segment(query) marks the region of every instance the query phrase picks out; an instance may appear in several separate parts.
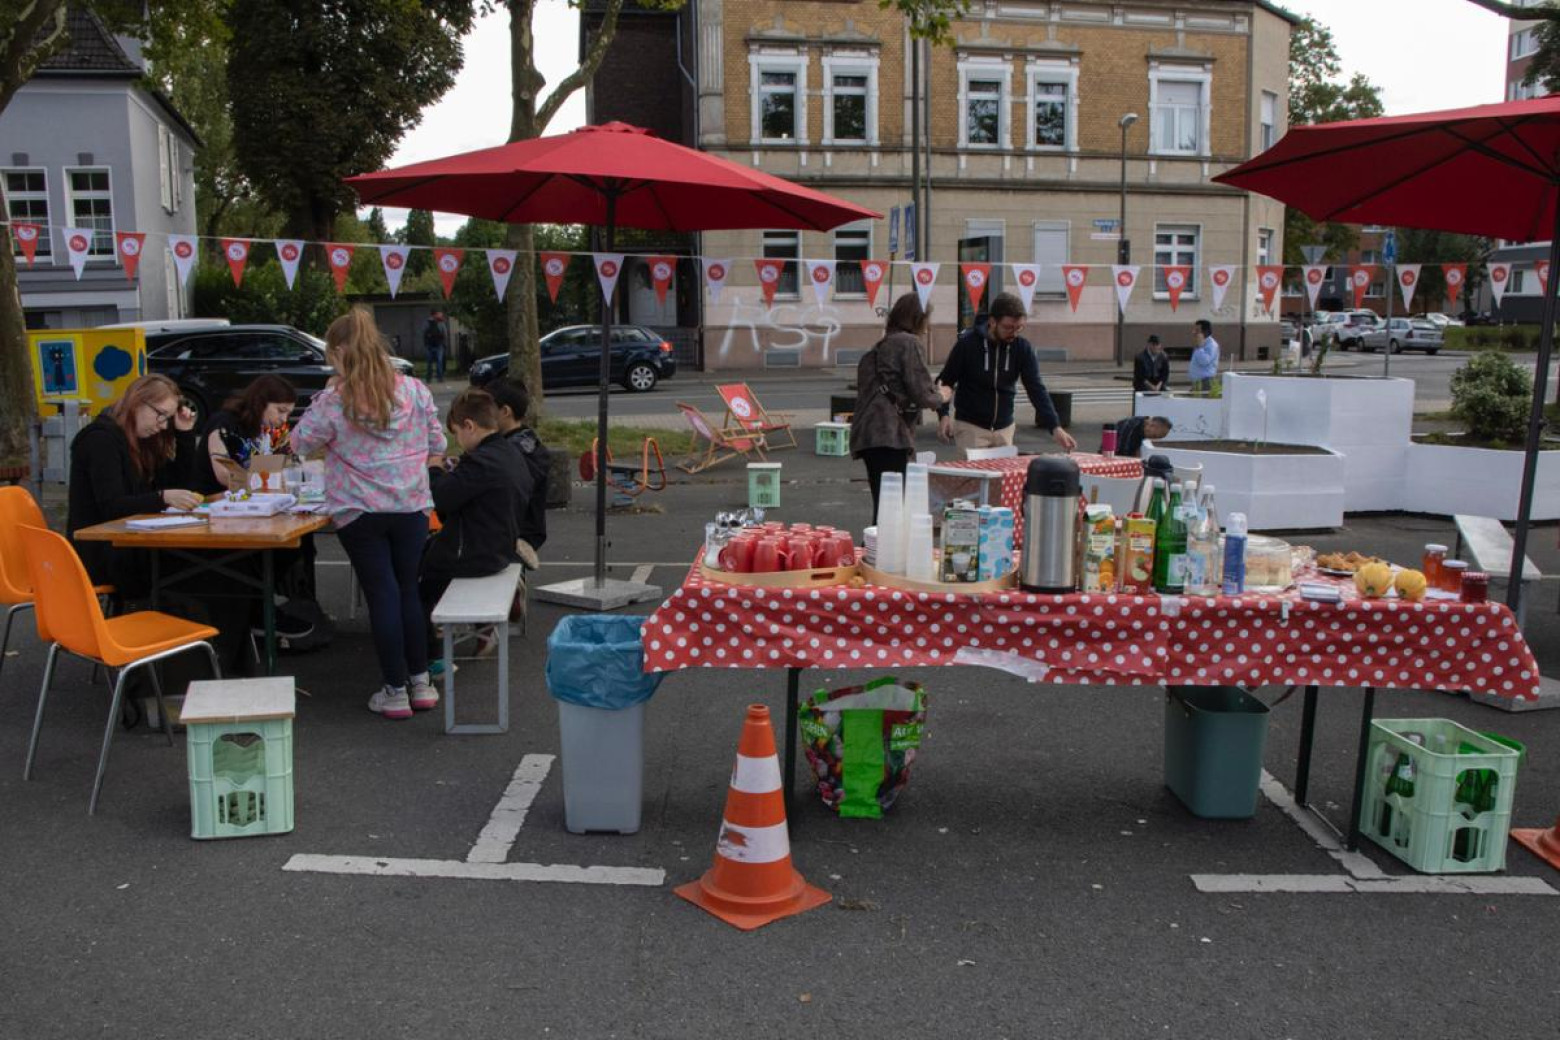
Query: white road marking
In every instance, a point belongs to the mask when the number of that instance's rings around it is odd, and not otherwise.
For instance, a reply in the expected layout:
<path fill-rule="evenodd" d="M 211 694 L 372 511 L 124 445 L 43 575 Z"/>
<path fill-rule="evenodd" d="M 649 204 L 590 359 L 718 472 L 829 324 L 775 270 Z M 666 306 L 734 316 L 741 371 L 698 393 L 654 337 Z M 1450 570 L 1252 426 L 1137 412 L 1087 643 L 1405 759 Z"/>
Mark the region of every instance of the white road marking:
<path fill-rule="evenodd" d="M 364 856 L 339 856 L 300 854 L 291 858 L 283 869 L 287 871 L 391 877 L 439 878 L 632 886 L 661 886 L 665 880 L 665 871 L 660 869 L 598 866 L 553 865 L 528 863 L 491 863 Z"/>
<path fill-rule="evenodd" d="M 1349 852 L 1338 840 L 1335 834 L 1313 813 L 1298 805 L 1288 790 L 1275 778 L 1264 769 L 1261 776 L 1261 789 L 1263 794 L 1298 825 L 1319 847 L 1340 863 L 1351 876 L 1361 880 L 1388 877 L 1372 859 L 1359 851 Z"/>
<path fill-rule="evenodd" d="M 652 571 L 656 565 L 647 563 L 638 565 L 633 572 L 631 578 L 631 582 L 635 584 L 646 584 Z"/>
<path fill-rule="evenodd" d="M 529 754 L 523 757 L 507 788 L 466 858 L 469 863 L 504 863 L 517 839 L 528 812 L 549 772 L 554 759 L 553 755 Z"/>

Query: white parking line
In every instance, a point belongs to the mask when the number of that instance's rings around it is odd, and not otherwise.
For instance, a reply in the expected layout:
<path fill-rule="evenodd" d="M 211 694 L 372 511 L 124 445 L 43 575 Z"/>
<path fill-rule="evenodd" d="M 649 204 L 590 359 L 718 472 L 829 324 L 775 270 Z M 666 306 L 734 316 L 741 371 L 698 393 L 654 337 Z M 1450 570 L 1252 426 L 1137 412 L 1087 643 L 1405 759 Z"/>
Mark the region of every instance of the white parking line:
<path fill-rule="evenodd" d="M 466 858 L 469 863 L 504 863 L 517 839 L 529 809 L 544 782 L 554 760 L 553 755 L 526 755 L 522 759 L 507 788 Z"/>
<path fill-rule="evenodd" d="M 665 880 L 665 871 L 660 869 L 594 866 L 554 865 L 526 863 L 481 863 L 446 860 L 411 859 L 365 856 L 340 856 L 300 854 L 291 858 L 283 869 L 287 871 L 389 877 L 441 878 L 527 882 L 545 882 L 629 886 L 661 886 Z"/>
<path fill-rule="evenodd" d="M 652 571 L 656 565 L 647 563 L 638 565 L 633 572 L 631 578 L 631 582 L 635 584 L 646 584 Z"/>

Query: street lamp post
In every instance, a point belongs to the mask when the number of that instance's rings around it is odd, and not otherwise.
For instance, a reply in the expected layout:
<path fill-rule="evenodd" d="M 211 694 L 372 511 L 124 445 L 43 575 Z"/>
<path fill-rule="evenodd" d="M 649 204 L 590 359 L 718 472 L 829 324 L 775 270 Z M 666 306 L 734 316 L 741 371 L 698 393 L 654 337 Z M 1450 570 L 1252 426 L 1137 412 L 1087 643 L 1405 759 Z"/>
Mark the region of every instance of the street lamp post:
<path fill-rule="evenodd" d="M 1131 244 L 1125 229 L 1127 174 L 1127 131 L 1140 118 L 1136 112 L 1128 112 L 1121 117 L 1118 124 L 1121 130 L 1119 205 L 1118 238 L 1118 264 L 1123 266 L 1131 263 Z M 1115 363 L 1118 367 L 1124 364 L 1124 308 L 1118 305 L 1114 351 Z"/>

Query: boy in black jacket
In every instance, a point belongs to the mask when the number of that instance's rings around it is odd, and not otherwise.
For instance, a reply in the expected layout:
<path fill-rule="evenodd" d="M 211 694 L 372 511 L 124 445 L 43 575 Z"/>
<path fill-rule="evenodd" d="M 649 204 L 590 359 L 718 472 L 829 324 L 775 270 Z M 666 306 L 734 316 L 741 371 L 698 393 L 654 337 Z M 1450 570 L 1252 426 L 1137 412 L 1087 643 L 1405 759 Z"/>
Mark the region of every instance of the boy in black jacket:
<path fill-rule="evenodd" d="M 486 388 L 496 402 L 498 409 L 498 430 L 518 447 L 531 473 L 532 493 L 519 520 L 519 537 L 525 543 L 520 549 L 522 560 L 529 569 L 537 569 L 536 551 L 541 548 L 547 537 L 545 512 L 550 464 L 550 452 L 533 429 L 524 422 L 530 403 L 529 394 L 523 383 L 505 378 L 492 381 Z"/>
<path fill-rule="evenodd" d="M 498 408 L 492 396 L 483 390 L 467 389 L 451 405 L 446 423 L 464 451 L 452 469 L 435 468 L 429 473 L 434 507 L 444 528 L 430 539 L 421 562 L 419 593 L 426 614 L 430 616 L 452 579 L 493 575 L 519 560 L 515 546 L 519 533 L 519 521 L 533 492 L 531 473 L 517 446 L 498 431 Z M 428 626 L 430 661 L 437 657 L 439 648 L 431 620 Z"/>

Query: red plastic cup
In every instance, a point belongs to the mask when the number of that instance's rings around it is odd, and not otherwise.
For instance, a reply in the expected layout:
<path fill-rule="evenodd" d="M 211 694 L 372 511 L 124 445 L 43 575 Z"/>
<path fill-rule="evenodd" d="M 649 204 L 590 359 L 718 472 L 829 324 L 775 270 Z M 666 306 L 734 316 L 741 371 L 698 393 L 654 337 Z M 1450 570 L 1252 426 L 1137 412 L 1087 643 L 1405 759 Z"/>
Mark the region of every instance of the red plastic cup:
<path fill-rule="evenodd" d="M 758 540 L 751 536 L 739 535 L 731 540 L 720 552 L 720 562 L 723 570 L 734 573 L 751 573 L 754 568 L 754 551 Z"/>
<path fill-rule="evenodd" d="M 811 570 L 814 566 L 814 547 L 811 539 L 805 536 L 794 535 L 788 539 L 787 548 L 787 570 Z"/>
<path fill-rule="evenodd" d="M 784 569 L 785 558 L 787 554 L 782 541 L 774 538 L 766 538 L 757 542 L 753 550 L 752 573 L 772 573 Z"/>

